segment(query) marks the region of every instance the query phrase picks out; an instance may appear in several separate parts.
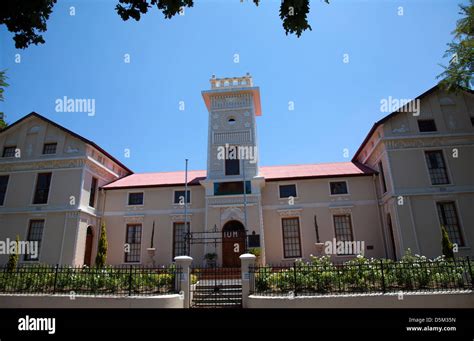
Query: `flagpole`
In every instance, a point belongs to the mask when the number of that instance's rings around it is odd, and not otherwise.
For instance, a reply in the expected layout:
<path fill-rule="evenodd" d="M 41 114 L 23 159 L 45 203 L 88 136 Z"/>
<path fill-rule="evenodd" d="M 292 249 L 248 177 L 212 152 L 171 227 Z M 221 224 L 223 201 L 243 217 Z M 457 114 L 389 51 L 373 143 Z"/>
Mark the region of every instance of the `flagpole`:
<path fill-rule="evenodd" d="M 187 199 L 188 195 L 187 190 L 188 179 L 187 181 L 188 173 L 188 159 L 185 159 L 185 186 L 184 205 L 184 228 L 186 232 L 188 246 L 187 249 L 187 253 L 189 257 L 190 255 L 190 245 L 189 241 L 190 239 L 189 237 L 190 231 L 188 228 L 187 206 Z"/>
<path fill-rule="evenodd" d="M 248 229 L 247 224 L 247 205 L 246 186 L 245 166 L 245 159 L 242 159 L 243 187 L 244 208 L 244 226 L 246 233 Z M 245 252 L 247 252 L 247 238 L 245 238 Z"/>

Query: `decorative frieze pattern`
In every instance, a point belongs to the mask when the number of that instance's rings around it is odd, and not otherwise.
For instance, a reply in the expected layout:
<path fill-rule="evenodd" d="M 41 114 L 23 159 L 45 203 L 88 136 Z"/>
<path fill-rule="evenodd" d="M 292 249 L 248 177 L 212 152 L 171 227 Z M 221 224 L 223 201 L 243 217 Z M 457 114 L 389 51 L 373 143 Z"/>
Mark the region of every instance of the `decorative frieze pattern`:
<path fill-rule="evenodd" d="M 250 130 L 246 130 L 242 131 L 235 131 L 219 132 L 215 132 L 213 135 L 213 143 L 216 144 L 223 144 L 227 143 L 232 144 L 239 144 L 251 142 L 251 134 Z"/>
<path fill-rule="evenodd" d="M 230 109 L 246 107 L 251 107 L 251 97 L 248 93 L 246 94 L 235 94 L 224 96 L 213 96 L 211 99 L 211 110 Z"/>
<path fill-rule="evenodd" d="M 46 169 L 54 169 L 75 168 L 79 168 L 84 166 L 84 159 L 64 159 L 62 160 L 46 160 L 42 161 L 22 162 L 13 162 L 6 164 L 0 164 L 0 172 L 31 171 Z"/>
<path fill-rule="evenodd" d="M 279 212 L 280 217 L 298 217 L 300 216 L 303 209 L 299 208 L 300 209 L 287 209 L 277 210 L 278 214 Z"/>
<path fill-rule="evenodd" d="M 351 214 L 352 210 L 352 208 L 350 207 L 329 207 L 330 210 L 332 214 Z"/>
<path fill-rule="evenodd" d="M 143 223 L 144 219 L 144 215 L 134 215 L 132 216 L 124 216 L 124 219 L 126 223 Z"/>
<path fill-rule="evenodd" d="M 231 196 L 221 197 L 212 197 L 208 198 L 208 204 L 211 205 L 242 205 L 243 207 L 243 197 L 244 196 L 240 195 L 239 196 L 235 196 L 229 197 Z M 247 204 L 254 204 L 258 202 L 258 196 L 254 195 L 247 195 L 246 198 Z"/>
<path fill-rule="evenodd" d="M 181 222 L 185 221 L 185 215 L 183 214 L 170 214 L 171 221 L 174 222 Z M 188 213 L 187 215 L 188 219 L 186 220 L 190 221 L 193 215 Z"/>

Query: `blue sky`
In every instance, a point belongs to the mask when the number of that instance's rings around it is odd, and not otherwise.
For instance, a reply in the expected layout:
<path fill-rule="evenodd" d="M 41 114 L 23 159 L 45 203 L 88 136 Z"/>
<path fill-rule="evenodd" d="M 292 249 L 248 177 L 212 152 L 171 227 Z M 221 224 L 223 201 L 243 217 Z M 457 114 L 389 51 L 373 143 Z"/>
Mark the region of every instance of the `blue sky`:
<path fill-rule="evenodd" d="M 385 114 L 380 112 L 380 100 L 389 96 L 400 98 L 414 98 L 437 83 L 436 77 L 441 71 L 442 56 L 459 16 L 456 0 L 413 0 L 407 1 L 359 0 L 333 1 L 328 5 L 319 0 L 311 2 L 309 20 L 313 30 L 305 32 L 300 38 L 285 35 L 278 14 L 279 0 L 264 0 L 258 8 L 249 0 L 195 1 L 195 7 L 185 10 L 185 15 L 167 20 L 154 8 L 138 22 L 131 20 L 124 23 L 114 10 L 117 0 L 63 1 L 55 6 L 44 37 L 47 43 L 24 50 L 16 50 L 10 33 L 2 26 L 0 30 L 0 69 L 7 69 L 9 86 L 5 93 L 6 100 L 0 106 L 10 124 L 33 110 L 97 143 L 136 172 L 183 170 L 185 157 L 190 158 L 190 169 L 206 169 L 207 113 L 200 91 L 210 88 L 209 79 L 213 73 L 218 77 L 237 76 L 250 72 L 261 92 L 263 116 L 257 118 L 259 141 L 260 165 L 331 162 L 350 160 L 372 125 Z M 63 113 L 55 111 L 55 100 L 64 97 L 96 99 L 96 113 L 93 118 L 84 113 Z M 288 101 L 294 101 L 295 110 L 288 111 Z M 179 101 L 185 101 L 185 111 L 179 111 Z M 21 63 L 14 63 L 17 52 L 21 55 Z M 130 54 L 130 63 L 124 63 L 124 54 Z M 349 148 L 349 158 L 344 158 L 343 149 Z M 349 63 L 343 63 L 344 54 L 349 54 Z M 70 6 L 75 7 L 75 16 L 70 15 Z M 239 54 L 239 63 L 234 63 L 234 54 Z M 124 154 L 125 148 L 131 151 L 129 159 Z M 403 16 L 399 15 L 399 6 L 403 7 Z"/>

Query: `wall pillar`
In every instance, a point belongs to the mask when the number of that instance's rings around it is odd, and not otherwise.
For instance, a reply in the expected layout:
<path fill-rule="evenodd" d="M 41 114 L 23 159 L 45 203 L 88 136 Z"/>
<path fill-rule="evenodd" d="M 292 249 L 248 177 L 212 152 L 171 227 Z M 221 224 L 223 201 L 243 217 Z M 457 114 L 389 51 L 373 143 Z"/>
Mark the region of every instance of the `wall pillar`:
<path fill-rule="evenodd" d="M 174 258 L 177 266 L 181 271 L 178 281 L 179 287 L 184 296 L 184 308 L 190 308 L 190 266 L 194 258 L 187 256 L 179 256 Z"/>
<path fill-rule="evenodd" d="M 241 268 L 242 290 L 242 304 L 243 308 L 247 308 L 248 298 L 250 291 L 250 270 L 249 272 L 250 267 L 255 265 L 256 257 L 255 255 L 246 253 L 248 254 L 243 254 L 239 257 L 241 261 Z"/>

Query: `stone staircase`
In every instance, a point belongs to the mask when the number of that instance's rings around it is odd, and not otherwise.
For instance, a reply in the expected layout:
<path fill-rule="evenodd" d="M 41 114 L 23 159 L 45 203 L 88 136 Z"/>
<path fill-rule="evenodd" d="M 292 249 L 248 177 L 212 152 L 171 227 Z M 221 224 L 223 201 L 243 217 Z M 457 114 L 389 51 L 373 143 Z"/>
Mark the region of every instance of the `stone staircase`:
<path fill-rule="evenodd" d="M 242 308 L 242 287 L 240 279 L 234 279 L 225 281 L 213 280 L 202 280 L 197 283 L 191 291 L 191 306 L 194 308 Z"/>

